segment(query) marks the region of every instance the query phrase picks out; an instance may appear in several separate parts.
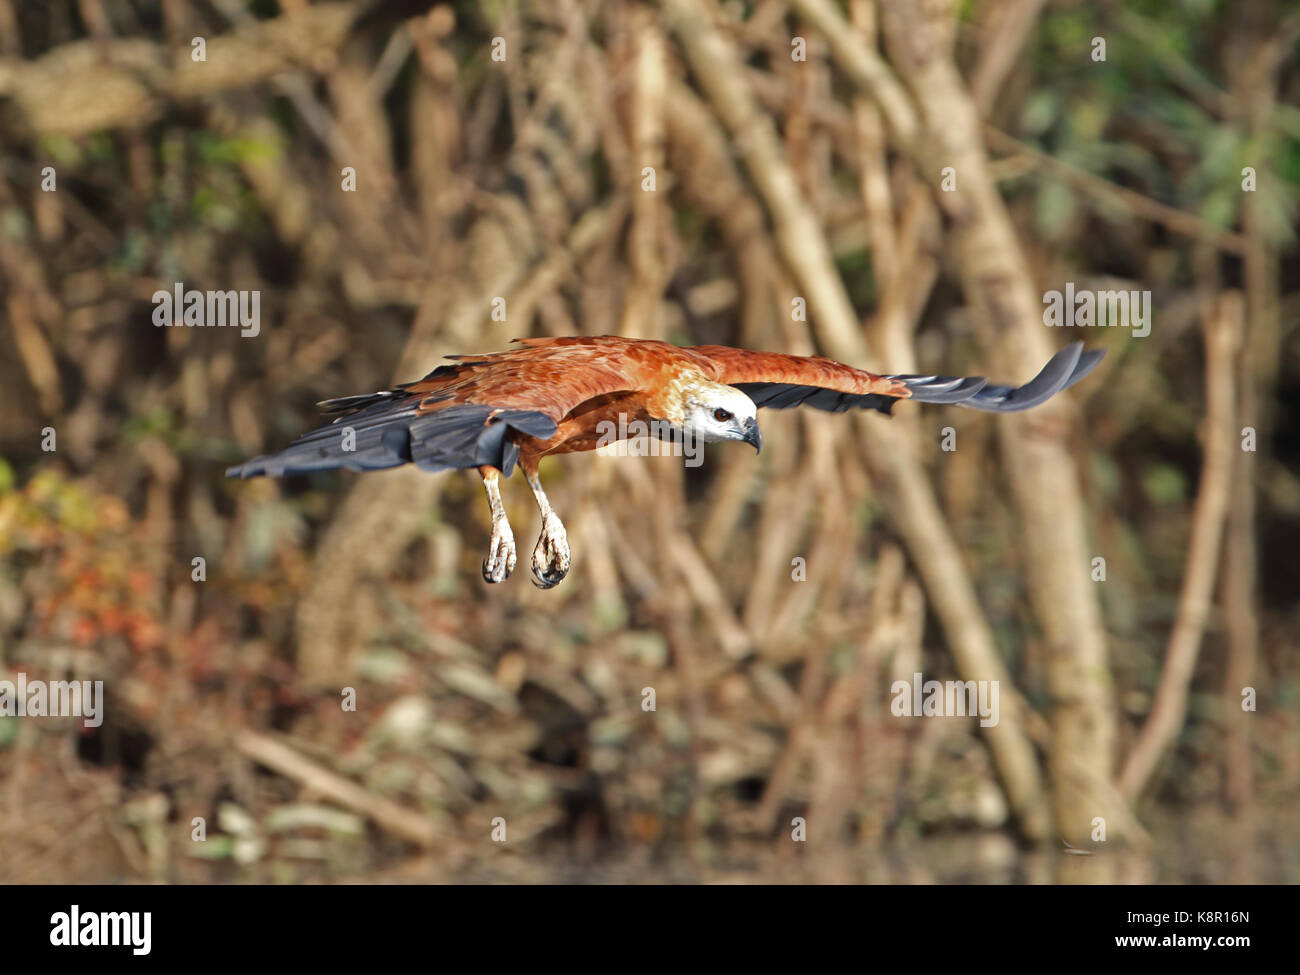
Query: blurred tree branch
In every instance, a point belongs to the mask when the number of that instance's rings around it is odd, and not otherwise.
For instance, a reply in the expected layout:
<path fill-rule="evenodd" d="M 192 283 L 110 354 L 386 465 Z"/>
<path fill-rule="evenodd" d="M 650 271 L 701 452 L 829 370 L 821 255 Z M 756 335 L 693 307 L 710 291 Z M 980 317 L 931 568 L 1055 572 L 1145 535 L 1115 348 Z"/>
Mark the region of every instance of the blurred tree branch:
<path fill-rule="evenodd" d="M 104 129 L 143 124 L 153 119 L 168 102 L 194 99 L 228 89 L 255 85 L 290 67 L 301 66 L 314 70 L 326 65 L 367 7 L 351 3 L 325 3 L 312 6 L 298 15 L 280 17 L 206 39 L 206 61 L 192 61 L 190 49 L 171 50 L 152 42 L 138 39 L 88 40 L 63 44 L 34 62 L 0 59 L 0 98 L 11 98 L 32 134 L 77 136 Z"/>
<path fill-rule="evenodd" d="M 1205 313 L 1207 411 L 1202 434 L 1205 459 L 1195 504 L 1186 566 L 1176 619 L 1169 640 L 1162 672 L 1148 716 L 1119 774 L 1118 783 L 1126 796 L 1135 799 L 1155 769 L 1158 760 L 1178 734 L 1185 716 L 1187 696 L 1208 614 L 1218 570 L 1220 546 L 1228 510 L 1236 452 L 1236 361 L 1242 335 L 1243 304 L 1240 292 L 1224 292 Z"/>

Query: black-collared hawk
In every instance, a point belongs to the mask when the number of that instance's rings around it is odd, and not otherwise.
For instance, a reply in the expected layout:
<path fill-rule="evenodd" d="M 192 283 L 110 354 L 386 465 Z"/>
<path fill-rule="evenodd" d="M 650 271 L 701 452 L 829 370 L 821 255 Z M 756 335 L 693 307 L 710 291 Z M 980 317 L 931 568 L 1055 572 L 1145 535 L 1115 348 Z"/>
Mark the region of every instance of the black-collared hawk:
<path fill-rule="evenodd" d="M 1032 408 L 1087 376 L 1105 354 L 1073 343 L 1055 355 L 1033 379 L 1021 387 L 993 385 L 980 378 L 909 375 L 875 375 L 820 356 L 806 357 L 717 346 L 680 347 L 661 341 L 601 336 L 522 339 L 522 348 L 480 355 L 455 356 L 420 380 L 377 393 L 328 400 L 319 404 L 334 420 L 274 454 L 258 457 L 225 472 L 231 477 L 280 476 L 338 468 L 367 471 L 413 463 L 429 472 L 476 468 L 483 478 L 492 514 L 492 540 L 482 571 L 487 582 L 502 582 L 516 566 L 515 542 L 500 495 L 499 478 L 520 465 L 542 512 L 542 528 L 532 559 L 533 581 L 542 588 L 557 586 L 571 567 L 565 527 L 550 506 L 538 476 L 539 461 L 547 455 L 592 450 L 631 430 L 648 429 L 662 439 L 701 442 L 742 441 L 760 450 L 762 439 L 756 418 L 758 408 L 782 409 L 803 405 L 836 413 L 859 407 L 889 413 L 896 400 L 906 399 L 1004 413 Z"/>

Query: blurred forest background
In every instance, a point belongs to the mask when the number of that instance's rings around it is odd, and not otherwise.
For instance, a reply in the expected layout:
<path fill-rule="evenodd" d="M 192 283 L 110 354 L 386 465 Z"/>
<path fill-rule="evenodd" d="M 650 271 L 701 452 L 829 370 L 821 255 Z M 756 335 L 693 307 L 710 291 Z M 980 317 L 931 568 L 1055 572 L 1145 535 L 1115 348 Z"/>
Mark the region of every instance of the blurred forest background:
<path fill-rule="evenodd" d="M 230 881 L 1300 882 L 1300 495 L 1299 8 L 1271 0 L 1082 3 L 1071 0 L 501 0 L 446 5 L 253 0 L 0 0 L 0 677 L 103 679 L 105 724 L 0 717 L 0 881 Z M 542 465 L 547 491 L 569 527 L 575 569 L 558 590 L 536 591 L 523 570 L 495 588 L 479 578 L 490 524 L 478 477 L 399 471 L 229 482 L 222 470 L 316 426 L 315 401 L 419 378 L 445 354 L 497 350 L 521 334 L 611 333 L 829 355 L 875 371 L 974 374 L 1020 384 L 1070 339 L 1109 351 L 1094 375 L 1044 408 L 1011 418 L 904 404 L 894 417 L 765 412 L 766 449 L 712 448 L 698 470 L 671 458 L 562 457 Z M 151 295 L 180 281 L 188 288 L 260 290 L 261 332 L 153 326 Z M 928 679 L 1000 680 L 1001 722 L 893 716 L 888 689 L 919 670 Z M 1066 286 L 1152 292 L 1152 330 L 1046 328 L 1042 295 Z M 521 478 L 505 487 L 522 554 L 531 550 L 538 515 Z"/>

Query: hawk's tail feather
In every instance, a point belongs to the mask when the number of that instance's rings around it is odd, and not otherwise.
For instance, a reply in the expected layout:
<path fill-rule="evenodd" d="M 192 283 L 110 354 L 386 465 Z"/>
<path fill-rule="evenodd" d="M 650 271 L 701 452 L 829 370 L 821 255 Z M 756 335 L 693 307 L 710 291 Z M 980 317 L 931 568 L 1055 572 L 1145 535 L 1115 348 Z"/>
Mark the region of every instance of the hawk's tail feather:
<path fill-rule="evenodd" d="M 396 396 L 400 396 L 401 392 L 389 390 L 366 394 L 347 396 L 318 401 L 316 405 L 324 415 L 331 415 L 356 412 L 379 403 L 386 403 Z"/>

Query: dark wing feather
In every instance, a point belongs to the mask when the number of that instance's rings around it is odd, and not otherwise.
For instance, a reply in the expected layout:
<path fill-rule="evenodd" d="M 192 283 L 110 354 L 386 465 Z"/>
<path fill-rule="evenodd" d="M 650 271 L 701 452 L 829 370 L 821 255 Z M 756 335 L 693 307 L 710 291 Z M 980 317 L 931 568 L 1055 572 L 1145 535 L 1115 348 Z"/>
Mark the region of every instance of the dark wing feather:
<path fill-rule="evenodd" d="M 260 456 L 226 471 L 228 477 L 283 476 L 333 469 L 363 471 L 385 469 L 412 462 L 425 471 L 436 472 L 488 465 L 499 468 L 507 477 L 512 473 L 519 447 L 506 436 L 510 429 L 545 439 L 555 434 L 556 422 L 538 411 L 504 410 L 487 405 L 457 404 L 420 416 L 416 399 L 382 402 L 306 434 L 276 454 Z M 345 442 L 354 449 L 344 450 Z"/>
<path fill-rule="evenodd" d="M 326 415 L 337 415 L 331 424 L 309 432 L 278 453 L 261 456 L 227 470 L 230 477 L 281 476 L 331 469 L 378 470 L 411 462 L 430 472 L 490 465 L 510 476 L 518 456 L 518 436 L 548 439 L 556 435 L 558 423 L 574 408 L 594 397 L 635 387 L 635 382 L 622 370 L 617 348 L 607 344 L 541 346 L 475 356 L 454 357 L 457 364 L 440 366 L 422 379 L 386 391 L 323 401 L 320 405 Z M 350 429 L 355 440 L 344 440 Z"/>
<path fill-rule="evenodd" d="M 1035 377 L 1020 387 L 988 384 L 984 379 L 961 379 L 954 377 L 916 376 L 892 376 L 906 384 L 914 401 L 933 403 L 953 403 L 982 411 L 1004 413 L 1017 412 L 1033 408 L 1080 381 L 1093 370 L 1104 356 L 1104 350 L 1084 351 L 1082 342 L 1074 342 L 1054 355 Z"/>
<path fill-rule="evenodd" d="M 879 376 L 820 357 L 802 357 L 773 353 L 754 353 L 718 346 L 703 346 L 690 350 L 704 355 L 714 364 L 718 380 L 735 386 L 749 395 L 759 407 L 782 409 L 803 405 L 830 412 L 843 412 L 853 408 L 874 409 L 887 414 L 898 399 L 910 399 L 927 403 L 960 405 L 987 412 L 1014 412 L 1032 408 L 1078 382 L 1094 369 L 1105 353 L 1101 350 L 1084 351 L 1081 342 L 1076 342 L 1057 353 L 1034 379 L 1019 387 L 989 384 L 983 377 L 900 375 Z"/>

